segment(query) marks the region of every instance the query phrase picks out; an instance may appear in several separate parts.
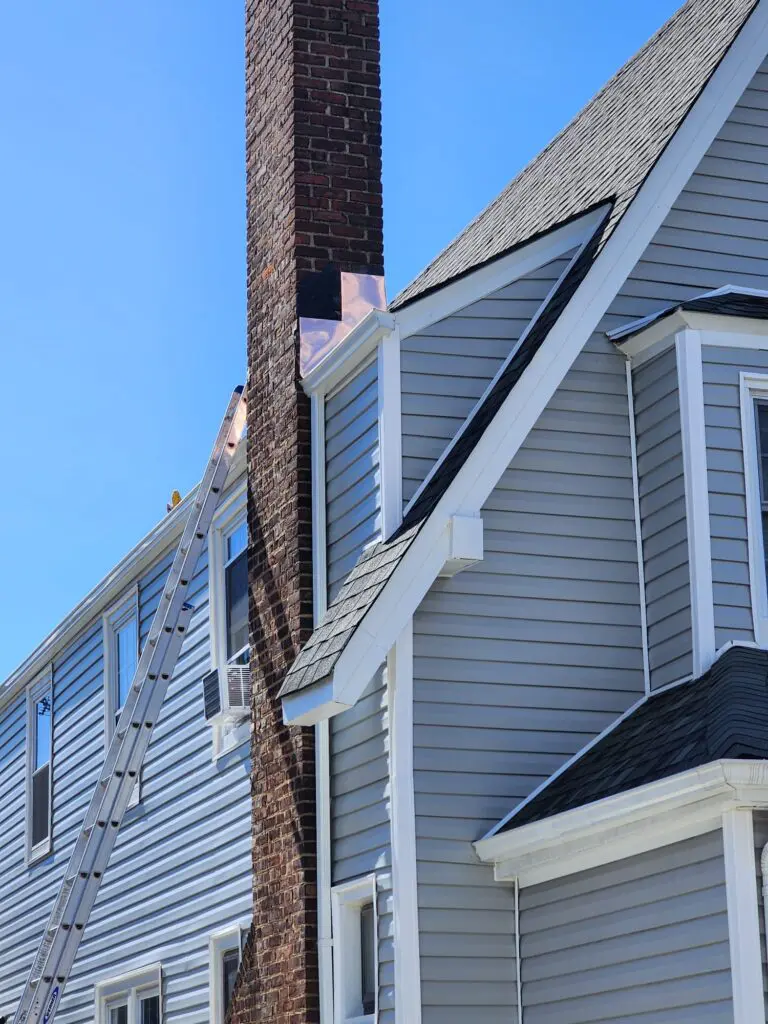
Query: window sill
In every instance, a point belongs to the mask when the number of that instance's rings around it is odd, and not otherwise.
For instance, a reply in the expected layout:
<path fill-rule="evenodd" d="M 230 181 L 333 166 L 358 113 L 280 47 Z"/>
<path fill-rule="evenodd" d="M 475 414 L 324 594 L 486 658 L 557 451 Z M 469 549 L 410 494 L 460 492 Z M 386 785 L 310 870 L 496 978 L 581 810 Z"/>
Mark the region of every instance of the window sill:
<path fill-rule="evenodd" d="M 51 839 L 41 843 L 32 849 L 28 851 L 26 861 L 26 866 L 31 867 L 36 865 L 51 855 L 53 851 Z"/>
<path fill-rule="evenodd" d="M 345 1018 L 344 1024 L 375 1024 L 376 1013 L 372 1014 Z"/>
<path fill-rule="evenodd" d="M 251 726 L 250 721 L 246 720 L 231 726 L 213 725 L 213 761 L 217 762 L 226 757 L 233 754 L 246 743 L 247 745 L 246 755 L 250 753 Z"/>

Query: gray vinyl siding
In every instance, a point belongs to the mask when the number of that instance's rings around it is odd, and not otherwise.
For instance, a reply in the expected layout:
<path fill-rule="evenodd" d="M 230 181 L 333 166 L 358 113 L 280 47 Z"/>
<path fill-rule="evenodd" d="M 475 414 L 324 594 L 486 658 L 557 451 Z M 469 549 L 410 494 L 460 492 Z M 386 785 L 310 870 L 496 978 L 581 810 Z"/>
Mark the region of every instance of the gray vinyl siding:
<path fill-rule="evenodd" d="M 634 371 L 633 382 L 641 523 L 645 576 L 650 678 L 652 688 L 683 678 L 692 672 L 692 645 L 690 583 L 685 493 L 676 352 L 673 347 Z"/>
<path fill-rule="evenodd" d="M 520 907 L 522 996 L 525 1024 L 592 1024 L 596 1021 L 647 1024 L 732 1023 L 733 1015 L 722 833 L 717 831 L 585 872 L 520 890 Z"/>
<path fill-rule="evenodd" d="M 720 647 L 729 640 L 754 640 L 750 586 L 745 487 L 741 419 L 739 374 L 741 370 L 768 373 L 768 352 L 704 346 L 702 352 L 707 450 L 707 470 L 709 490 L 716 647 Z"/>
<path fill-rule="evenodd" d="M 249 759 L 246 745 L 213 763 L 211 733 L 203 718 L 201 678 L 210 667 L 207 553 L 203 554 L 188 590 L 196 610 L 144 764 L 141 805 L 127 813 L 56 1019 L 64 1024 L 85 1024 L 94 1020 L 94 983 L 159 961 L 163 967 L 165 1021 L 208 1022 L 209 933 L 250 915 L 252 905 Z M 24 804 L 25 744 L 24 699 L 20 697 L 0 713 L 0 818 L 4 840 L 0 849 L 0 1013 L 12 1016 L 104 758 L 104 698 L 102 628 L 98 618 L 53 663 L 53 855 L 27 869 L 24 862 Z M 141 634 L 144 638 L 171 560 L 169 551 L 139 581 Z"/>
<path fill-rule="evenodd" d="M 379 1018 L 380 1024 L 394 1021 L 394 940 L 393 936 L 389 792 L 389 746 L 387 690 L 382 668 L 354 707 L 332 718 L 330 724 L 330 755 L 332 883 L 337 884 L 371 874 L 376 874 L 378 895 Z"/>
<path fill-rule="evenodd" d="M 325 403 L 327 578 L 329 602 L 334 597 L 365 546 L 380 536 L 381 522 L 378 422 L 378 386 L 377 363 L 375 359 L 326 397 Z"/>
<path fill-rule="evenodd" d="M 570 261 L 574 253 L 569 253 L 447 318 L 403 340 L 401 351 L 403 498 L 407 503 L 455 434 Z"/>
<path fill-rule="evenodd" d="M 535 787 L 605 727 L 643 692 L 642 645 L 625 363 L 603 336 L 596 335 L 583 351 L 482 509 L 486 553 L 481 563 L 433 585 L 414 619 L 414 770 L 424 1024 L 472 1019 L 480 1024 L 507 1021 L 516 996 L 512 894 L 494 882 L 491 869 L 477 860 L 471 845 Z"/>

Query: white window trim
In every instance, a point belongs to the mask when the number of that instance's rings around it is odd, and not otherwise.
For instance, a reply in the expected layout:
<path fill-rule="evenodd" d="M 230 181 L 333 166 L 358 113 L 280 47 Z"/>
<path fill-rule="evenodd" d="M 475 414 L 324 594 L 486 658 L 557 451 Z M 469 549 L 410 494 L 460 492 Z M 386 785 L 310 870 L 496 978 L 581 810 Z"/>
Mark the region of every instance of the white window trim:
<path fill-rule="evenodd" d="M 52 809 L 54 734 L 53 693 L 53 682 L 52 667 L 50 666 L 28 686 L 26 693 L 26 760 L 25 783 L 25 847 L 26 865 L 30 866 L 49 855 L 53 848 L 53 824 Z M 49 827 L 47 838 L 33 847 L 31 842 L 32 832 L 32 777 L 34 772 L 35 748 L 35 709 L 37 698 L 47 691 L 51 696 L 51 740 L 49 756 L 49 795 L 48 818 Z"/>
<path fill-rule="evenodd" d="M 129 1007 L 129 1024 L 138 1024 L 138 1001 L 141 996 L 158 994 L 160 1006 L 160 1023 L 164 1020 L 163 1004 L 162 967 L 158 962 L 146 967 L 135 970 L 116 977 L 99 981 L 94 987 L 95 1007 L 95 1024 L 109 1024 L 108 1003 L 121 998 L 127 999 Z"/>
<path fill-rule="evenodd" d="M 234 946 L 239 950 L 241 960 L 242 956 L 243 935 L 247 930 L 249 924 L 242 922 L 235 922 L 213 933 L 209 939 L 209 1024 L 224 1024 L 223 992 L 221 982 L 221 972 L 223 961 L 223 954 Z"/>
<path fill-rule="evenodd" d="M 377 887 L 375 873 L 334 887 L 331 894 L 332 904 L 333 936 L 334 1014 L 334 1024 L 373 1024 L 378 1018 L 378 973 L 379 969 Z M 360 908 L 367 903 L 372 903 L 374 916 L 374 931 L 375 975 L 377 982 L 375 989 L 375 1006 L 373 1014 L 365 1015 L 348 1011 L 351 1006 L 356 1005 L 361 986 L 360 967 L 361 956 L 360 941 Z"/>
<path fill-rule="evenodd" d="M 116 633 L 115 626 L 132 616 L 136 622 L 137 652 L 137 666 L 140 654 L 139 588 L 136 582 L 132 587 L 107 609 L 102 616 L 104 700 L 104 745 L 106 753 L 113 737 L 116 725 L 115 717 L 117 713 L 117 681 Z M 137 806 L 141 799 L 141 772 L 140 770 L 128 804 L 128 809 Z"/>
<path fill-rule="evenodd" d="M 768 375 L 740 372 L 740 391 L 741 423 L 747 517 L 749 571 L 754 633 L 758 646 L 768 647 L 768 583 L 766 579 L 762 531 L 762 515 L 758 458 L 758 446 L 756 430 L 755 403 L 758 399 L 768 401 Z"/>
<path fill-rule="evenodd" d="M 209 531 L 208 555 L 209 559 L 209 621 L 211 656 L 211 667 L 219 672 L 221 686 L 227 681 L 223 678 L 227 666 L 226 647 L 226 596 L 224 568 L 226 564 L 226 537 L 239 522 L 245 519 L 247 513 L 246 498 L 247 492 L 246 481 L 242 479 L 217 510 Z M 246 721 L 230 725 L 216 724 L 212 726 L 213 756 L 214 761 L 231 752 L 250 739 L 251 722 Z"/>

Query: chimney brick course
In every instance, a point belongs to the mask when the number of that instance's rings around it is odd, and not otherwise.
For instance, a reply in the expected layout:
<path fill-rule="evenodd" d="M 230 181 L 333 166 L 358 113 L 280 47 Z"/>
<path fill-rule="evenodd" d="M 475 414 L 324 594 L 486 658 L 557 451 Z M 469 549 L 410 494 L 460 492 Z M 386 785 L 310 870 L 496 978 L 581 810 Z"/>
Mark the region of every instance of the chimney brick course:
<path fill-rule="evenodd" d="M 248 366 L 248 499 L 250 622 L 253 733 L 252 766 L 254 915 L 228 1020 L 233 1024 L 309 1024 L 319 1020 L 317 949 L 315 781 L 314 731 L 284 725 L 277 693 L 286 672 L 313 628 L 310 423 L 309 403 L 300 386 L 297 296 L 299 281 L 331 264 L 346 272 L 383 274 L 383 253 L 378 0 L 246 0 L 246 135 Z"/>

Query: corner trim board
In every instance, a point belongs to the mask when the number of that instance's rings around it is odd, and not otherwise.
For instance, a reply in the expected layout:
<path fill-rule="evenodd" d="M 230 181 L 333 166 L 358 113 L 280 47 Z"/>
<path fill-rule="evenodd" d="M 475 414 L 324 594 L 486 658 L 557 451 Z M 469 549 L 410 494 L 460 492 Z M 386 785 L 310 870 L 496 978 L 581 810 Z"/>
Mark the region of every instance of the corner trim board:
<path fill-rule="evenodd" d="M 733 991 L 733 1024 L 763 1024 L 765 1017 L 763 987 L 761 946 L 758 909 L 759 903 L 755 865 L 755 853 L 752 809 L 738 808 L 724 811 L 722 822 L 732 987 Z"/>
<path fill-rule="evenodd" d="M 688 543 L 692 638 L 692 672 L 695 679 L 706 672 L 716 657 L 710 526 L 701 341 L 699 332 L 687 329 L 677 334 L 675 342 L 677 362 Z"/>
<path fill-rule="evenodd" d="M 394 934 L 395 952 L 395 1020 L 401 1024 L 421 1024 L 421 992 L 417 878 L 416 873 L 416 843 L 413 765 L 413 629 L 411 620 L 402 632 L 389 656 L 387 664 L 388 704 L 390 727 L 390 773 Z"/>

